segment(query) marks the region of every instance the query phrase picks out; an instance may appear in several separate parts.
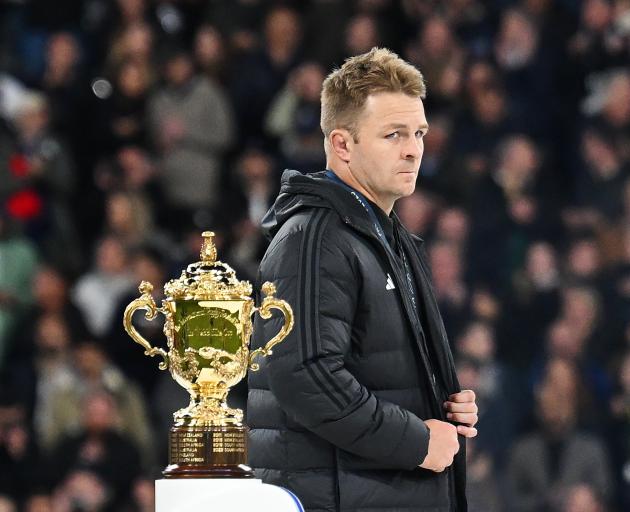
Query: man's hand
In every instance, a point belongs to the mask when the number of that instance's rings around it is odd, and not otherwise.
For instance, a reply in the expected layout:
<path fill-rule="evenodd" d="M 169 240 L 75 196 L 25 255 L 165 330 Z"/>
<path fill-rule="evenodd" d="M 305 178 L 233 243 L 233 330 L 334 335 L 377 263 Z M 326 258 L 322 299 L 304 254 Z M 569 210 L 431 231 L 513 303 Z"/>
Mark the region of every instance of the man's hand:
<path fill-rule="evenodd" d="M 457 430 L 455 426 L 449 423 L 434 419 L 423 421 L 429 429 L 430 433 L 428 452 L 420 467 L 439 473 L 452 464 L 455 455 L 459 449 L 459 442 L 457 436 Z"/>
<path fill-rule="evenodd" d="M 448 401 L 443 404 L 447 412 L 447 419 L 456 423 L 461 423 L 457 427 L 457 433 L 471 439 L 477 435 L 477 429 L 474 427 L 478 420 L 478 408 L 475 402 L 475 393 L 471 390 L 462 390 L 464 391 L 450 395 Z"/>

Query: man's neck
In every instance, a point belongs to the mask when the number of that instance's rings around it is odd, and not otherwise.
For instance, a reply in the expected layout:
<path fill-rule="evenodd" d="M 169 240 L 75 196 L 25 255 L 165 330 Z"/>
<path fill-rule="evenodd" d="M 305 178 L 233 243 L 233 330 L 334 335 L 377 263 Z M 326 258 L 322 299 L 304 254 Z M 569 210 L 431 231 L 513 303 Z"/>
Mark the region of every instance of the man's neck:
<path fill-rule="evenodd" d="M 347 185 L 359 192 L 366 198 L 384 211 L 387 216 L 390 216 L 394 203 L 393 201 L 389 202 L 383 200 L 377 197 L 366 188 L 360 184 L 360 183 L 354 176 L 350 170 L 339 170 L 333 167 L 329 164 L 327 164 L 327 169 L 331 170 L 337 177 Z"/>

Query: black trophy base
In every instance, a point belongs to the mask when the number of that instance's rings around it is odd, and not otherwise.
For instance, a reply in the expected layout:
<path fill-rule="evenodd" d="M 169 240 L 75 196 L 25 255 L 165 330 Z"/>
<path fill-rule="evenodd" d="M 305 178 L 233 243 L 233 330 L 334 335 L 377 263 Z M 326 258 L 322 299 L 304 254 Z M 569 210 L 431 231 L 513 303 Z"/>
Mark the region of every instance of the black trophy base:
<path fill-rule="evenodd" d="M 169 438 L 169 464 L 163 472 L 164 478 L 254 478 L 254 472 L 246 465 L 247 459 L 247 426 L 227 425 L 229 426 L 175 426 L 171 428 Z"/>

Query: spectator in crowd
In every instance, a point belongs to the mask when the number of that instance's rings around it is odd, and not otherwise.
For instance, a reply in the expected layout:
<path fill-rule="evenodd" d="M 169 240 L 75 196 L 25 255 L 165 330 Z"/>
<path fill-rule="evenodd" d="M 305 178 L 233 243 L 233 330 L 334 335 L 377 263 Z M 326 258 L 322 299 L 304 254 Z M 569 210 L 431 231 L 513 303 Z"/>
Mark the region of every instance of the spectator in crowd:
<path fill-rule="evenodd" d="M 131 146 L 148 147 L 149 142 L 146 123 L 147 107 L 148 99 L 152 83 L 151 68 L 148 62 L 138 59 L 128 57 L 119 64 L 113 72 L 111 93 L 107 94 L 96 103 L 95 119 L 91 120 L 92 137 L 97 155 L 106 155 L 125 146 Z"/>
<path fill-rule="evenodd" d="M 514 274 L 512 300 L 508 307 L 509 312 L 512 319 L 508 328 L 509 339 L 514 342 L 500 347 L 501 356 L 511 364 L 521 368 L 525 368 L 531 365 L 535 357 L 539 356 L 543 349 L 542 342 L 544 335 L 549 324 L 558 314 L 560 303 L 560 291 L 561 277 L 558 260 L 558 256 L 553 246 L 545 241 L 534 241 L 528 248 L 522 268 Z"/>
<path fill-rule="evenodd" d="M 116 424 L 119 419 L 119 412 L 112 396 L 103 391 L 86 394 L 81 408 L 82 414 L 81 430 L 74 434 L 66 436 L 56 443 L 49 458 L 50 477 L 56 490 L 54 500 L 60 504 L 55 506 L 62 509 L 66 501 L 71 505 L 73 501 L 85 502 L 88 509 L 104 510 L 106 505 L 115 510 L 129 499 L 132 482 L 140 473 L 140 459 L 138 451 L 130 439 L 117 431 Z"/>
<path fill-rule="evenodd" d="M 492 457 L 479 449 L 477 441 L 473 440 L 467 443 L 466 455 L 467 459 L 467 485 L 466 489 L 468 501 L 468 510 L 471 512 L 499 512 L 504 510 L 502 498 L 500 494 L 499 486 L 494 476 L 495 472 Z"/>
<path fill-rule="evenodd" d="M 153 460 L 153 446 L 147 411 L 143 397 L 138 386 L 126 378 L 118 368 L 108 361 L 104 350 L 94 342 L 85 341 L 80 343 L 74 348 L 72 360 L 72 369 L 65 379 L 56 386 L 48 396 L 50 415 L 44 434 L 44 438 L 48 447 L 56 445 L 63 436 L 74 434 L 80 429 L 81 413 L 85 397 L 103 390 L 107 391 L 115 402 L 118 413 L 116 428 L 130 439 L 141 454 L 144 467 L 150 467 Z"/>
<path fill-rule="evenodd" d="M 205 77 L 212 81 L 225 85 L 227 72 L 228 48 L 222 34 L 215 26 L 209 24 L 205 24 L 199 27 L 195 35 L 194 46 L 194 53 L 195 63 L 197 67 Z"/>
<path fill-rule="evenodd" d="M 42 476 L 39 469 L 40 454 L 29 425 L 26 407 L 13 395 L 8 394 L 13 390 L 4 382 L 3 389 L 0 399 L 0 505 L 0 511 L 3 506 L 8 507 L 11 502 L 14 506 L 21 503 L 33 489 L 42 484 Z"/>
<path fill-rule="evenodd" d="M 105 349 L 109 358 L 117 367 L 121 369 L 127 378 L 139 385 L 143 392 L 145 401 L 160 400 L 154 396 L 156 383 L 161 376 L 154 359 L 144 356 L 142 348 L 135 344 L 123 329 L 122 320 L 126 306 L 139 295 L 137 287 L 142 281 L 147 281 L 153 284 L 154 288 L 152 294 L 158 305 L 164 297 L 163 289 L 167 276 L 168 261 L 165 254 L 146 246 L 137 248 L 131 255 L 129 267 L 132 271 L 130 278 L 131 285 L 118 298 L 113 310 L 107 330 Z M 147 339 L 157 342 L 164 339 L 163 330 L 163 316 L 159 315 L 155 320 L 148 321 L 144 315 L 136 314 L 133 321 L 138 332 Z"/>
<path fill-rule="evenodd" d="M 114 71 L 120 68 L 123 63 L 128 60 L 136 62 L 140 65 L 145 66 L 150 70 L 155 70 L 154 66 L 155 62 L 155 36 L 152 27 L 145 21 L 133 21 L 120 29 L 120 31 L 114 36 L 109 48 L 105 70 L 107 76 L 115 76 Z M 155 72 L 150 77 L 151 82 L 157 77 Z"/>
<path fill-rule="evenodd" d="M 414 43 L 407 48 L 407 54 L 411 62 L 415 64 L 421 69 L 429 84 L 433 84 L 432 95 L 427 97 L 427 109 L 431 112 L 434 108 L 438 110 L 452 107 L 456 97 L 461 90 L 461 81 L 465 54 L 452 28 L 443 16 L 431 16 L 423 25 Z"/>
<path fill-rule="evenodd" d="M 77 281 L 72 293 L 73 302 L 82 312 L 92 335 L 101 338 L 105 335 L 109 326 L 118 301 L 126 294 L 133 284 L 129 270 L 127 249 L 119 239 L 111 235 L 102 239 L 97 245 L 94 260 L 94 269 L 80 277 Z"/>
<path fill-rule="evenodd" d="M 247 69 L 247 73 L 233 73 L 233 79 L 230 88 L 237 115 L 240 137 L 246 140 L 263 136 L 262 130 L 264 117 L 274 97 L 284 86 L 291 70 L 298 65 L 300 43 L 303 35 L 298 14 L 292 9 L 280 6 L 272 9 L 264 19 L 264 40 L 260 48 L 252 49 L 244 54 L 237 62 L 236 69 L 240 70 Z"/>
<path fill-rule="evenodd" d="M 14 501 L 8 497 L 0 495 L 0 512 L 17 512 L 17 507 Z"/>
<path fill-rule="evenodd" d="M 85 140 L 83 135 L 85 131 L 82 125 L 86 122 L 85 111 L 85 103 L 87 96 L 85 92 L 85 79 L 83 66 L 81 60 L 82 49 L 76 37 L 71 32 L 58 32 L 51 35 L 47 40 L 45 66 L 43 74 L 37 83 L 33 85 L 44 92 L 49 102 L 49 110 L 51 130 L 63 139 L 65 143 L 69 144 L 75 161 L 81 156 L 80 145 Z"/>
<path fill-rule="evenodd" d="M 495 331 L 491 325 L 483 321 L 473 321 L 466 326 L 462 333 L 456 340 L 456 346 L 458 357 L 458 374 L 462 385 L 469 389 L 475 389 L 479 408 L 479 417 L 484 427 L 484 432 L 480 432 L 475 445 L 490 458 L 493 466 L 504 467 L 506 453 L 513 439 L 513 426 L 518 423 L 518 413 L 509 405 L 517 395 L 514 380 L 508 368 L 496 359 L 496 346 Z"/>
<path fill-rule="evenodd" d="M 88 336 L 88 328 L 81 312 L 69 299 L 69 289 L 70 279 L 67 274 L 52 265 L 44 263 L 38 266 L 33 277 L 31 293 L 34 301 L 28 312 L 24 315 L 24 320 L 17 330 L 16 336 L 21 345 L 16 348 L 18 358 L 27 357 L 32 354 L 27 353 L 31 345 L 32 327 L 39 317 L 48 315 L 61 317 L 68 330 L 72 339 L 82 339 Z"/>
<path fill-rule="evenodd" d="M 10 344 L 14 338 L 13 330 L 19 323 L 32 300 L 31 289 L 31 281 L 36 268 L 37 253 L 31 242 L 26 238 L 18 234 L 10 224 L 8 217 L 4 212 L 0 212 L 0 259 L 3 269 L 0 273 L 0 371 L 3 367 L 6 355 L 11 349 Z"/>
<path fill-rule="evenodd" d="M 580 431 L 577 422 L 577 371 L 570 362 L 555 359 L 548 363 L 545 375 L 536 392 L 536 413 L 538 424 L 533 432 L 516 441 L 511 454 L 508 470 L 510 501 L 510 510 L 538 512 L 544 510 L 554 510 L 560 506 L 563 493 L 573 485 L 585 483 L 598 490 L 607 499 L 611 499 L 612 489 L 611 472 L 604 443 L 598 438 Z"/>
<path fill-rule="evenodd" d="M 11 369 L 8 376 L 13 388 L 26 406 L 37 440 L 37 444 L 43 448 L 48 448 L 46 434 L 52 418 L 52 413 L 50 397 L 55 393 L 56 388 L 64 385 L 71 373 L 71 347 L 74 342 L 69 332 L 67 325 L 62 318 L 48 313 L 38 318 L 35 323 L 35 349 L 31 358 Z"/>
<path fill-rule="evenodd" d="M 606 510 L 604 502 L 596 489 L 588 485 L 581 484 L 573 487 L 566 493 L 566 497 L 562 508 L 562 512 L 602 512 Z"/>
<path fill-rule="evenodd" d="M 232 110 L 222 89 L 216 84 L 195 74 L 191 56 L 184 50 L 176 49 L 165 58 L 164 69 L 165 85 L 156 91 L 150 101 L 149 110 L 149 123 L 154 143 L 160 154 L 159 167 L 160 177 L 168 206 L 175 212 L 173 228 L 179 223 L 186 222 L 201 210 L 215 209 L 218 205 L 222 154 L 232 145 L 234 133 Z"/>
<path fill-rule="evenodd" d="M 320 65 L 312 62 L 307 62 L 293 71 L 288 80 L 288 86 L 279 93 L 270 105 L 265 121 L 266 128 L 269 135 L 279 139 L 280 150 L 287 167 L 316 170 L 325 167 L 325 158 L 321 145 L 321 130 L 319 126 L 320 108 L 319 96 L 324 78 L 324 71 Z"/>
<path fill-rule="evenodd" d="M 617 376 L 617 387 L 616 392 L 610 402 L 610 406 L 613 422 L 613 434 L 610 444 L 610 452 L 613 456 L 613 461 L 616 471 L 620 501 L 624 510 L 630 506 L 630 348 L 621 360 Z M 630 327 L 628 331 L 630 341 Z"/>
<path fill-rule="evenodd" d="M 450 328 L 450 334 L 454 339 L 460 333 L 469 314 L 470 302 L 470 290 L 464 279 L 464 261 L 462 255 L 462 248 L 452 242 L 442 241 L 437 241 L 429 249 L 430 264 L 433 272 L 433 284 L 436 296 L 442 316 Z"/>
<path fill-rule="evenodd" d="M 6 199 L 6 207 L 11 217 L 22 223 L 28 235 L 61 264 L 67 265 L 71 269 L 76 270 L 80 262 L 80 250 L 69 208 L 69 202 L 74 192 L 75 171 L 71 157 L 60 141 L 50 130 L 49 108 L 46 98 L 38 93 L 32 92 L 25 96 L 17 114 L 15 125 L 16 131 L 16 138 L 9 151 L 9 160 L 0 169 L 0 191 Z"/>
<path fill-rule="evenodd" d="M 340 62 L 349 57 L 367 52 L 372 48 L 376 46 L 381 46 L 381 38 L 378 23 L 374 16 L 368 13 L 360 13 L 348 20 L 345 31 L 344 46 L 343 55 L 339 56 L 338 62 Z"/>
<path fill-rule="evenodd" d="M 413 234 L 420 235 L 429 230 L 439 209 L 435 196 L 419 188 L 411 195 L 400 199 L 396 205 L 396 211 L 405 227 Z"/>
<path fill-rule="evenodd" d="M 44 492 L 40 492 L 34 491 L 30 495 L 25 502 L 24 507 L 24 512 L 54 512 L 52 500 L 50 495 Z"/>

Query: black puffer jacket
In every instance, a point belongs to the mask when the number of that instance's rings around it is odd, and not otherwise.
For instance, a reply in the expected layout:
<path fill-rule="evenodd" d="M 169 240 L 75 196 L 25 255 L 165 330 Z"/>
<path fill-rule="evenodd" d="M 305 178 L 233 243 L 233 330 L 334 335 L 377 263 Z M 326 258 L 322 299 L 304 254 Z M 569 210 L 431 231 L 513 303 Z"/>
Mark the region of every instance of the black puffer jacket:
<path fill-rule="evenodd" d="M 295 316 L 295 329 L 262 363 L 259 373 L 250 373 L 247 422 L 251 429 L 249 448 L 250 463 L 264 481 L 292 489 L 309 511 L 429 511 L 433 512 L 466 511 L 464 453 L 461 449 L 453 466 L 440 475 L 417 467 L 427 454 L 429 433 L 422 419 L 436 418 L 444 420 L 442 404 L 448 395 L 459 390 L 452 359 L 418 238 L 412 237 L 393 215 L 393 229 L 414 270 L 419 311 L 415 315 L 405 281 L 406 272 L 395 251 L 377 235 L 373 220 L 348 190 L 320 173 L 305 176 L 295 171 L 284 171 L 280 195 L 264 221 L 264 227 L 273 239 L 261 264 L 259 279 L 277 284 L 277 296 L 291 303 Z M 279 330 L 282 319 L 256 320 L 251 348 L 259 348 Z"/>

